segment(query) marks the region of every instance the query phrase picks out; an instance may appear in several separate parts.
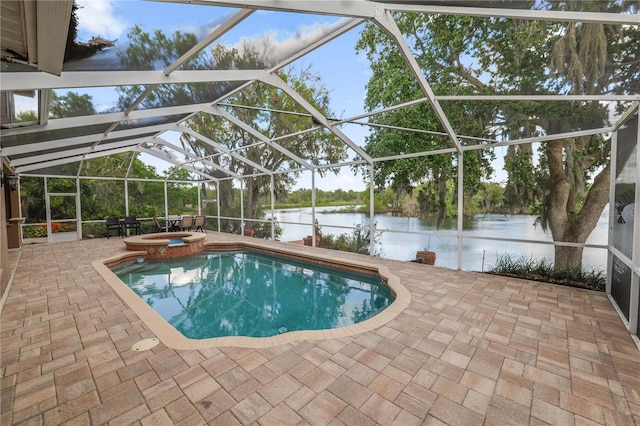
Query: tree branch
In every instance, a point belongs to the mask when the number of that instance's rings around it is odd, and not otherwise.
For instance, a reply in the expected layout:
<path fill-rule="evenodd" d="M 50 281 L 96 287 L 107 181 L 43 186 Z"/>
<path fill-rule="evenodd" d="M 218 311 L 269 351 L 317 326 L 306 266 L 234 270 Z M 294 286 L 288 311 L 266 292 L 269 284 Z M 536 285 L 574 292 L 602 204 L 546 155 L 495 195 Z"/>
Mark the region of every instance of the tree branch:
<path fill-rule="evenodd" d="M 583 205 L 575 220 L 580 224 L 579 229 L 583 231 L 583 234 L 579 235 L 579 241 L 585 242 L 588 237 L 591 230 L 594 229 L 604 208 L 609 201 L 609 190 L 610 167 L 609 163 L 599 174 L 595 176 L 593 184 L 590 189 Z"/>

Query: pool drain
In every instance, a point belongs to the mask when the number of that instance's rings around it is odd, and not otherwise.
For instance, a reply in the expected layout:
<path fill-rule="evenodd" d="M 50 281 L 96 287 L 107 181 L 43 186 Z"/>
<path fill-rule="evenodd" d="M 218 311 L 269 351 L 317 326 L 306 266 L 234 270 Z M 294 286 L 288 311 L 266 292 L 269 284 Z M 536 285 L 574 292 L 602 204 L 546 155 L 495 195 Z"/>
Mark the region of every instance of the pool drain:
<path fill-rule="evenodd" d="M 157 338 L 150 338 L 139 341 L 132 346 L 132 350 L 137 351 L 143 351 L 148 350 L 158 345 L 159 341 Z"/>

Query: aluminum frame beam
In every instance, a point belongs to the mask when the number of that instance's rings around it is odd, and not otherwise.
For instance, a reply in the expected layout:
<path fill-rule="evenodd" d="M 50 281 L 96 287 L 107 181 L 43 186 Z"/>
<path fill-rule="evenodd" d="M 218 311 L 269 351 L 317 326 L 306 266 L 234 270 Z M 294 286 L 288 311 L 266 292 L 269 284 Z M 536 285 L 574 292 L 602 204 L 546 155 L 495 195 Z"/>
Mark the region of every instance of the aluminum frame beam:
<path fill-rule="evenodd" d="M 172 130 L 174 125 L 165 125 L 151 126 L 135 129 L 130 129 L 114 132 L 107 136 L 105 136 L 101 133 L 70 138 L 60 139 L 15 146 L 7 147 L 0 150 L 1 155 L 9 157 L 12 155 L 17 155 L 54 149 L 64 146 L 71 146 L 89 143 L 93 143 L 97 141 L 104 142 L 113 139 L 132 137 L 145 133 L 160 133 L 167 130 Z"/>
<path fill-rule="evenodd" d="M 145 153 L 184 169 L 189 171 L 202 177 L 210 181 L 217 181 L 217 179 L 199 170 L 185 164 L 171 157 L 168 157 L 164 151 L 159 150 L 156 148 L 146 148 L 140 147 L 136 149 L 138 152 Z"/>
<path fill-rule="evenodd" d="M 438 119 L 448 135 L 458 152 L 462 152 L 462 147 L 452 126 L 438 101 L 435 98 L 435 94 L 423 74 L 418 63 L 406 42 L 398 26 L 389 12 L 378 9 L 375 18 L 376 23 L 394 40 L 399 48 L 401 53 L 417 80 L 426 96 Z"/>
<path fill-rule="evenodd" d="M 559 11 L 537 10 L 471 7 L 457 6 L 448 6 L 409 4 L 399 4 L 402 2 L 386 2 L 384 4 L 387 9 L 405 12 L 413 12 L 448 15 L 456 15 L 478 17 L 501 17 L 510 19 L 533 20 L 567 22 L 600 23 L 615 25 L 640 25 L 640 16 L 627 14 L 618 14 L 599 12 Z"/>
<path fill-rule="evenodd" d="M 233 16 L 222 24 L 217 27 L 210 33 L 164 70 L 164 74 L 167 76 L 169 75 L 186 62 L 193 56 L 197 54 L 208 46 L 214 41 L 223 35 L 245 19 L 253 13 L 254 9 L 242 9 Z"/>
<path fill-rule="evenodd" d="M 307 169 L 311 170 L 315 167 L 305 160 L 278 144 L 272 141 L 266 136 L 240 119 L 217 107 L 211 107 L 206 110 L 213 115 L 217 115 L 225 119 L 248 133 L 265 144 L 278 151 L 293 160 Z"/>
<path fill-rule="evenodd" d="M 109 154 L 102 153 L 84 154 L 79 155 L 72 157 L 67 157 L 45 162 L 26 165 L 15 169 L 19 174 L 24 172 L 62 165 L 76 162 L 80 162 L 86 159 L 101 157 Z M 118 148 L 111 151 L 110 154 L 114 154 L 119 153 L 132 151 L 132 147 L 127 147 L 123 148 Z M 70 178 L 72 177 L 75 178 L 75 174 L 74 176 L 65 176 Z"/>
<path fill-rule="evenodd" d="M 11 161 L 12 165 L 17 167 L 54 160 L 60 157 L 61 152 L 67 157 L 70 157 L 85 154 L 100 153 L 104 153 L 104 155 L 109 155 L 111 154 L 110 150 L 128 147 L 132 148 L 147 140 L 147 137 L 142 140 L 130 140 L 114 142 L 109 144 L 104 144 L 97 147 L 85 147 L 66 150 L 62 152 L 58 151 L 50 153 L 18 158 Z"/>
<path fill-rule="evenodd" d="M 41 126 L 34 126 L 6 129 L 0 130 L 0 137 L 33 133 L 44 131 L 51 131 L 77 127 L 82 127 L 107 123 L 132 121 L 149 118 L 186 114 L 203 111 L 201 110 L 210 104 L 207 103 L 178 106 L 133 111 L 128 115 L 124 112 L 107 113 L 88 116 L 80 116 L 64 118 L 52 119 L 46 124 Z"/>
<path fill-rule="evenodd" d="M 130 85 L 134 84 L 145 85 L 150 89 L 160 84 L 184 84 L 200 82 L 245 81 L 242 85 L 219 99 L 216 103 L 257 80 L 270 84 L 277 82 L 276 86 L 291 96 L 322 125 L 305 131 L 315 131 L 324 126 L 369 163 L 380 161 L 367 155 L 361 148 L 335 127 L 345 123 L 365 125 L 355 120 L 384 112 L 390 108 L 338 121 L 325 117 L 305 103 L 303 98 L 272 73 L 356 27 L 366 20 L 373 20 L 394 37 L 428 96 L 410 103 L 430 102 L 458 152 L 511 144 L 528 143 L 521 141 L 500 142 L 461 147 L 460 138 L 469 138 L 455 134 L 438 102 L 453 100 L 481 101 L 485 100 L 502 101 L 639 101 L 640 95 L 596 95 L 592 96 L 526 95 L 508 95 L 435 96 L 422 76 L 416 62 L 390 13 L 392 10 L 410 12 L 488 17 L 500 16 L 512 19 L 603 23 L 617 25 L 640 25 L 640 15 L 591 12 L 549 11 L 468 7 L 435 6 L 418 2 L 353 0 L 347 2 L 312 0 L 251 0 L 235 1 L 213 0 L 158 0 L 165 2 L 233 7 L 239 9 L 231 18 L 218 27 L 167 68 L 161 71 L 116 71 L 64 72 L 59 77 L 41 73 L 2 73 L 2 90 L 40 90 L 40 108 L 43 116 L 38 126 L 11 128 L 0 131 L 1 137 L 83 126 L 100 123 L 118 123 L 122 121 L 177 114 L 191 114 L 211 111 L 209 103 L 137 111 L 133 110 L 138 103 L 132 104 L 125 112 L 90 116 L 51 120 L 47 123 L 47 108 L 46 95 L 53 89 Z M 256 10 L 264 10 L 333 15 L 350 18 L 343 24 L 337 24 L 335 29 L 279 63 L 270 70 L 224 70 L 176 71 L 179 66 Z M 8 156 L 38 153 L 30 159 L 16 159 L 17 165 L 27 166 L 29 162 L 82 152 L 92 156 L 105 153 L 119 143 L 109 143 L 111 138 L 134 137 L 142 133 L 162 133 L 167 130 L 184 131 L 184 126 L 174 125 L 151 126 L 114 132 L 115 124 L 104 133 L 10 147 L 0 148 L 0 154 Z M 270 140 L 245 123 L 242 128 L 250 132 L 260 140 L 281 152 L 308 169 L 317 168 L 282 147 L 275 140 L 296 136 L 299 132 Z M 280 172 L 267 169 L 245 159 L 239 153 L 225 152 L 222 145 L 207 141 L 209 145 L 269 175 Z M 132 147 L 150 138 L 146 137 L 120 142 Z M 86 138 L 93 138 L 94 146 L 90 148 L 73 148 L 90 141 Z M 548 135 L 531 141 L 540 141 L 562 137 L 562 135 Z M 53 153 L 39 152 L 63 146 L 69 149 Z M 608 132 L 609 128 L 587 131 L 591 134 Z M 193 135 L 202 141 L 206 138 Z M 234 124 L 243 123 L 238 119 Z"/>
<path fill-rule="evenodd" d="M 176 132 L 186 133 L 216 149 L 248 165 L 261 171 L 267 175 L 271 175 L 273 172 L 254 162 L 232 151 L 223 145 L 214 141 L 211 139 L 191 129 L 184 126 L 176 125 L 171 130 L 178 131 Z"/>
<path fill-rule="evenodd" d="M 363 149 L 353 142 L 350 138 L 337 128 L 321 113 L 306 100 L 280 78 L 273 74 L 271 74 L 262 80 L 265 83 L 280 89 L 286 93 L 291 97 L 302 107 L 310 113 L 313 118 L 319 122 L 330 131 L 339 138 L 359 155 L 369 163 L 371 163 L 371 158 Z"/>
<path fill-rule="evenodd" d="M 211 161 L 206 157 L 197 157 L 196 155 L 161 138 L 157 137 L 152 140 L 155 141 L 159 144 L 176 151 L 182 153 L 186 157 L 193 158 L 193 161 L 200 161 L 204 164 L 215 169 L 220 171 L 230 176 L 240 179 L 242 176 Z M 187 161 L 188 163 L 192 161 Z"/>
<path fill-rule="evenodd" d="M 637 16 L 599 12 L 583 12 L 534 10 L 503 8 L 490 8 L 455 6 L 422 5 L 418 2 L 386 1 L 353 0 L 345 1 L 308 0 L 304 1 L 294 0 L 249 0 L 245 1 L 213 0 L 154 0 L 162 2 L 183 3 L 263 10 L 334 15 L 366 18 L 373 19 L 375 12 L 375 7 L 382 7 L 388 10 L 437 14 L 459 15 L 485 17 L 501 17 L 516 19 L 574 22 L 603 23 L 617 25 L 638 25 L 640 20 Z"/>
<path fill-rule="evenodd" d="M 129 115 L 125 112 L 108 113 L 89 116 L 80 116 L 64 118 L 51 119 L 45 124 L 26 127 L 19 127 L 0 130 L 0 137 L 50 131 L 76 127 L 81 127 L 115 122 L 130 121 L 141 119 L 202 112 L 212 104 L 205 103 L 130 111 Z M 640 95 L 436 95 L 435 100 L 454 101 L 481 101 L 485 100 L 506 101 L 624 101 L 631 101 L 640 100 Z M 327 118 L 334 126 L 347 123 L 366 125 L 368 123 L 360 123 L 356 120 L 369 117 L 408 106 L 429 102 L 425 97 L 390 107 L 338 120 Z M 231 104 L 217 104 L 221 106 L 255 108 L 248 106 L 242 106 Z M 294 113 L 285 111 L 275 111 L 285 113 Z M 311 114 L 304 114 L 311 117 Z"/>
<path fill-rule="evenodd" d="M 154 1 L 177 3 L 185 3 L 214 6 L 230 7 L 235 8 L 249 8 L 259 10 L 264 10 L 320 14 L 357 17 L 371 17 L 373 11 L 374 3 L 363 0 L 335 1 L 317 0 L 269 0 L 237 1 L 215 0 L 156 0 Z"/>
<path fill-rule="evenodd" d="M 207 36 L 195 45 L 179 58 L 163 70 L 167 77 L 192 57 L 201 51 L 217 39 L 241 22 L 247 17 L 254 12 L 254 10 L 248 9 L 242 9 L 231 18 L 215 29 Z M 149 96 L 158 85 L 154 84 L 145 88 L 145 90 L 129 106 L 124 113 L 127 115 L 133 111 L 139 104 L 143 102 L 145 98 Z"/>
<path fill-rule="evenodd" d="M 60 89 L 117 86 L 175 84 L 201 83 L 257 80 L 265 70 L 200 70 L 176 71 L 168 76 L 162 71 L 66 71 L 59 77 L 42 73 L 2 73 L 2 90 Z"/>

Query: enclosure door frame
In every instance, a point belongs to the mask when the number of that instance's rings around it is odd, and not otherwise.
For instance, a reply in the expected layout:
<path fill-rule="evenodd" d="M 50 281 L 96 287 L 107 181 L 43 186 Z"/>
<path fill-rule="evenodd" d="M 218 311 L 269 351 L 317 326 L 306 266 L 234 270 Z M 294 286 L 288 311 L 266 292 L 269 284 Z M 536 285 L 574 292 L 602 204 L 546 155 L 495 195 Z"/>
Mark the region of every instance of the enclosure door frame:
<path fill-rule="evenodd" d="M 81 224 L 79 219 L 80 205 L 79 197 L 77 193 L 48 193 L 45 182 L 45 195 L 48 242 L 51 243 L 73 241 L 77 241 L 81 239 Z M 75 217 L 71 218 L 60 218 L 52 219 L 51 200 L 52 197 L 74 197 L 75 213 Z M 53 232 L 53 222 L 58 223 L 76 223 L 76 230 L 69 232 Z"/>

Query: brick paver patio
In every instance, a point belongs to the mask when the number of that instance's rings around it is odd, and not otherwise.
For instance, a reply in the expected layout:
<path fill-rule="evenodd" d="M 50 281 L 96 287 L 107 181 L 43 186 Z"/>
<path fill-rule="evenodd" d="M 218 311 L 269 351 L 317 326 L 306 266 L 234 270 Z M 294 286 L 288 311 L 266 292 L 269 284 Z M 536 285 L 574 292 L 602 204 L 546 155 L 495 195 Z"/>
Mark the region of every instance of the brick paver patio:
<path fill-rule="evenodd" d="M 172 350 L 161 344 L 147 351 L 132 351 L 132 344 L 154 335 L 93 268 L 90 263 L 125 250 L 121 238 L 25 246 L 1 318 L 1 424 L 183 424 L 338 425 L 399 424 L 503 425 L 544 424 L 575 425 L 590 424 L 625 425 L 640 424 L 640 354 L 605 294 L 483 274 L 448 270 L 407 262 L 376 260 L 387 266 L 411 292 L 412 302 L 400 315 L 374 331 L 337 339 L 305 341 L 261 349 L 219 347 L 192 351 Z M 241 238 L 209 232 L 208 238 L 224 239 Z M 300 245 L 299 250 L 321 250 Z"/>

